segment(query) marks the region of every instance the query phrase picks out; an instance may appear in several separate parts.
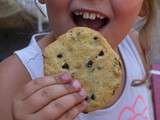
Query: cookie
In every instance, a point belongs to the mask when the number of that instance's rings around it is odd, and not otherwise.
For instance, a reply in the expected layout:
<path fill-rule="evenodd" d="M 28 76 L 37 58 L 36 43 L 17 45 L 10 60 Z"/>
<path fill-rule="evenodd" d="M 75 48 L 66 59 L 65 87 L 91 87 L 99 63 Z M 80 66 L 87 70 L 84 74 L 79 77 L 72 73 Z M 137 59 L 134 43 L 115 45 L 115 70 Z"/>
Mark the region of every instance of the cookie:
<path fill-rule="evenodd" d="M 122 73 L 121 62 L 119 57 L 114 51 L 108 43 L 107 41 L 100 33 L 89 28 L 83 27 L 75 27 L 77 28 L 73 28 L 66 33 L 57 38 L 57 40 L 45 48 L 44 57 L 44 64 L 45 74 L 48 75 L 53 75 L 62 72 L 69 72 L 72 76 L 75 80 L 76 79 L 80 80 L 81 84 L 87 93 L 87 97 L 86 100 L 88 101 L 88 105 L 86 109 L 85 108 L 85 112 L 96 111 L 94 110 L 106 108 L 107 104 L 112 100 L 115 94 L 119 89 L 122 81 Z"/>

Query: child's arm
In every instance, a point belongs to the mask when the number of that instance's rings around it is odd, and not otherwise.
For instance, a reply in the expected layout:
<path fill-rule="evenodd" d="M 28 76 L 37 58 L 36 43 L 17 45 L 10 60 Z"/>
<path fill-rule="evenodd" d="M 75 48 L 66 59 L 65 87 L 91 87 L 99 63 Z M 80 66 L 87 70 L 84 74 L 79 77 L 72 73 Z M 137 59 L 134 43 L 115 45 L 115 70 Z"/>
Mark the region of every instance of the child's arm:
<path fill-rule="evenodd" d="M 13 56 L 12 56 L 5 60 L 1 63 L 0 64 L 0 112 L 0 119 L 3 120 L 12 120 L 11 111 L 11 105 L 15 95 L 17 91 L 19 91 L 26 83 L 30 81 L 30 77 L 24 68 L 18 60 L 14 54 Z"/>
<path fill-rule="evenodd" d="M 54 119 L 59 120 L 63 119 L 70 120 L 74 119 L 81 111 L 83 111 L 86 106 L 86 104 L 81 104 L 83 100 L 84 102 L 85 96 L 83 92 L 78 93 L 81 89 L 80 85 L 75 84 L 75 82 L 73 85 L 71 78 L 69 77 L 61 77 L 65 74 L 61 74 L 55 77 L 56 76 L 45 77 L 38 80 L 33 81 L 30 77 L 26 70 L 17 58 L 17 57 L 13 55 L 1 63 L 0 64 L 0 119 L 3 120 L 45 120 Z M 60 117 L 60 119 L 57 118 Z"/>

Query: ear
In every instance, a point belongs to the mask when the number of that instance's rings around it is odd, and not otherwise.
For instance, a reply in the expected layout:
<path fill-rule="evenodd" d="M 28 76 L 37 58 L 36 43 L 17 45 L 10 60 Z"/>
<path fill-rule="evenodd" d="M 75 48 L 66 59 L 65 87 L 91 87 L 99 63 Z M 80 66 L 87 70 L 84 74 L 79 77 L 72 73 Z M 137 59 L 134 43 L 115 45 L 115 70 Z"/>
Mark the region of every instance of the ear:
<path fill-rule="evenodd" d="M 38 0 L 41 4 L 45 4 L 47 0 Z"/>
<path fill-rule="evenodd" d="M 144 0 L 141 10 L 139 14 L 140 17 L 144 17 L 148 15 L 149 11 L 149 5 L 147 1 L 148 0 Z"/>

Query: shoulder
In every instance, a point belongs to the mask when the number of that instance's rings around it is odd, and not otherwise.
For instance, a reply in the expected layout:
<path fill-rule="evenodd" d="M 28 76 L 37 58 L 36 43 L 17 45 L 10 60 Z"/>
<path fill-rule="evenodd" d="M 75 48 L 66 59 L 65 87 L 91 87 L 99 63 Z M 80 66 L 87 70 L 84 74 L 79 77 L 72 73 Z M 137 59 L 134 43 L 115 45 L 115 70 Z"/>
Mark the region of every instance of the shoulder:
<path fill-rule="evenodd" d="M 11 56 L 7 58 L 0 63 L 0 92 L 3 87 L 1 86 L 9 86 L 5 88 L 12 89 L 17 89 L 21 84 L 21 86 L 30 81 L 31 79 L 31 77 L 28 71 L 24 65 L 23 60 L 22 60 L 23 59 L 25 59 L 24 57 L 28 58 L 31 55 L 29 54 L 34 52 L 27 53 L 30 49 L 31 44 L 30 44 L 25 48 L 16 52 Z M 34 35 L 31 40 L 32 42 L 32 40 L 35 35 Z M 21 56 L 20 58 L 21 55 L 22 57 L 23 58 L 21 60 Z"/>
<path fill-rule="evenodd" d="M 0 95 L 3 95 L 4 93 L 4 91 L 8 91 L 8 97 L 11 96 L 9 97 L 14 96 L 12 95 L 16 93 L 16 91 L 17 91 L 27 83 L 30 81 L 31 81 L 31 76 L 30 74 L 22 62 L 22 61 L 18 55 L 14 54 L 13 55 L 7 58 L 3 61 L 0 64 Z M 40 47 L 41 45 L 42 47 L 46 45 L 46 41 L 44 42 L 43 42 L 44 37 L 43 39 L 38 41 Z M 29 48 L 25 49 L 19 50 L 24 52 L 25 52 L 25 50 L 31 49 Z M 32 51 L 31 53 L 33 53 Z M 4 98 L 5 100 L 5 97 Z"/>
<path fill-rule="evenodd" d="M 22 86 L 23 85 L 29 81 L 31 80 L 31 78 L 29 74 L 22 63 L 21 62 L 16 55 L 13 55 L 9 57 L 0 63 L 0 86 L 7 85 L 5 86 L 9 85 L 8 86 L 7 88 L 11 89 L 13 87 L 18 87 L 20 85 Z M 0 87 L 0 89 L 2 88 L 4 87 Z"/>
<path fill-rule="evenodd" d="M 8 91 L 10 91 L 10 95 L 11 93 L 12 95 L 13 91 L 16 91 L 22 87 L 28 82 L 31 81 L 31 76 L 29 72 L 25 66 L 22 59 L 28 58 L 30 57 L 33 52 L 29 52 L 28 54 L 28 52 L 30 49 L 30 47 L 29 47 L 31 44 L 26 48 L 18 51 L 19 54 L 16 53 L 2 61 L 0 64 L 0 94 L 1 96 L 1 92 Z M 44 40 L 40 40 L 38 41 L 39 45 L 39 46 L 43 46 L 45 42 L 42 41 Z M 33 47 L 35 47 L 34 45 Z M 22 55 L 22 58 L 21 57 Z"/>
<path fill-rule="evenodd" d="M 0 115 L 2 119 L 11 119 L 11 112 L 10 114 L 11 109 L 11 105 L 14 98 L 18 91 L 20 91 L 25 85 L 26 84 L 31 80 L 30 76 L 23 65 L 21 63 L 15 55 L 12 55 L 0 63 L 0 97 L 1 95 L 0 104 L 0 111 L 1 111 Z"/>

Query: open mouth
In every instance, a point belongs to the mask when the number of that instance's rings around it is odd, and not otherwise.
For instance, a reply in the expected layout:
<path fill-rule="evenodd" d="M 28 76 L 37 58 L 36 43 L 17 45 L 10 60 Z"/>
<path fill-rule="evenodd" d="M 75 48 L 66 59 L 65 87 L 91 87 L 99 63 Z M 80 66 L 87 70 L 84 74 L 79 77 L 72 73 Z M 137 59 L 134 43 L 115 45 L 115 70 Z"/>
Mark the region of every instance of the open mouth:
<path fill-rule="evenodd" d="M 87 27 L 97 30 L 101 29 L 109 23 L 110 19 L 106 16 L 103 15 L 99 13 L 89 11 L 83 10 L 76 10 L 72 12 L 71 15 L 74 22 L 77 26 Z"/>

